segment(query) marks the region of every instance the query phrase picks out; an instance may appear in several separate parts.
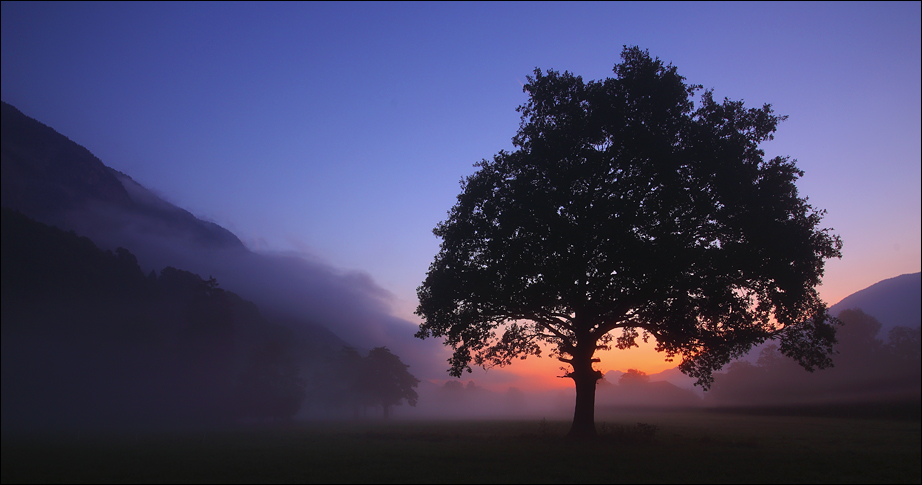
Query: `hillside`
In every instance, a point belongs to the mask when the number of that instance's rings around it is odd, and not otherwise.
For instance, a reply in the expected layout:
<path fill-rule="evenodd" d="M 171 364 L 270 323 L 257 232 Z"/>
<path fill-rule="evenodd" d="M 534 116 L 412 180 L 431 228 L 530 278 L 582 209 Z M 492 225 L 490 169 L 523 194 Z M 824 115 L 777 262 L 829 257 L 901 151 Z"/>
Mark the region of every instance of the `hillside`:
<path fill-rule="evenodd" d="M 839 302 L 830 307 L 830 314 L 837 315 L 845 309 L 860 308 L 866 313 L 875 317 L 882 325 L 880 337 L 885 338 L 888 331 L 895 326 L 918 327 L 922 324 L 922 273 L 906 274 L 883 280 L 844 298 Z"/>
<path fill-rule="evenodd" d="M 101 250 L 89 239 L 38 222 L 8 208 L 2 208 L 2 292 L 2 409 L 3 430 L 115 429 L 191 425 L 211 426 L 228 422 L 241 414 L 239 376 L 252 372 L 253 356 L 271 346 L 276 362 L 289 362 L 308 372 L 312 361 L 334 352 L 297 338 L 290 330 L 264 319 L 254 304 L 220 288 L 218 282 L 169 266 L 145 276 L 131 251 L 119 247 L 115 252 Z M 274 401 L 270 391 L 259 395 L 269 406 Z M 311 388 L 313 400 L 323 396 Z"/>
<path fill-rule="evenodd" d="M 181 268 L 194 274 L 214 276 L 226 288 L 257 304 L 264 315 L 275 321 L 282 321 L 302 338 L 337 346 L 348 345 L 366 349 L 385 344 L 418 371 L 442 368 L 441 346 L 436 341 L 420 343 L 413 336 L 415 325 L 390 315 L 391 295 L 362 272 L 340 270 L 310 256 L 256 253 L 247 249 L 233 233 L 216 224 L 199 219 L 187 211 L 164 200 L 129 176 L 107 166 L 88 150 L 47 126 L 25 115 L 9 104 L 2 103 L 2 204 L 34 219 L 84 236 L 103 249 L 128 248 L 145 274 L 167 266 Z"/>
<path fill-rule="evenodd" d="M 25 115 L 4 101 L 0 110 L 2 114 L 0 161 L 2 169 L 2 206 L 15 209 L 45 223 L 75 230 L 85 234 L 117 230 L 121 226 L 131 223 L 133 230 L 141 234 L 157 234 L 170 231 L 183 233 L 193 241 L 212 246 L 245 249 L 239 239 L 230 232 L 216 224 L 197 219 L 192 214 L 157 197 L 136 183 L 128 176 L 105 165 L 88 150 L 47 126 Z"/>
<path fill-rule="evenodd" d="M 848 296 L 830 308 L 830 313 L 839 316 L 846 310 L 858 308 L 878 322 L 881 327 L 874 332 L 879 344 L 868 344 L 883 346 L 889 342 L 889 331 L 895 327 L 920 328 L 920 306 L 922 306 L 922 290 L 920 284 L 922 274 L 915 273 L 898 276 L 881 281 Z M 682 374 L 676 367 L 649 376 L 651 382 L 665 381 L 685 390 L 692 390 L 700 396 L 707 396 L 700 387 L 694 386 L 695 379 Z M 796 380 L 808 379 L 803 389 L 818 385 L 815 377 L 831 374 L 840 374 L 840 370 L 820 371 L 814 374 L 808 374 L 797 366 L 785 367 L 784 373 L 790 372 Z M 757 347 L 747 356 L 739 361 L 747 363 L 737 365 L 737 371 L 743 370 L 746 365 L 757 364 L 760 352 L 773 344 L 769 342 Z M 605 377 L 608 383 L 617 383 L 623 372 L 618 370 L 606 373 Z M 863 322 L 850 324 L 846 321 L 847 328 L 840 329 L 840 336 L 847 339 L 854 326 L 860 326 Z M 733 363 L 723 369 L 722 373 L 724 381 Z M 837 349 L 842 350 L 842 343 Z M 843 359 L 840 354 L 837 359 Z M 851 353 L 854 349 L 846 352 Z"/>

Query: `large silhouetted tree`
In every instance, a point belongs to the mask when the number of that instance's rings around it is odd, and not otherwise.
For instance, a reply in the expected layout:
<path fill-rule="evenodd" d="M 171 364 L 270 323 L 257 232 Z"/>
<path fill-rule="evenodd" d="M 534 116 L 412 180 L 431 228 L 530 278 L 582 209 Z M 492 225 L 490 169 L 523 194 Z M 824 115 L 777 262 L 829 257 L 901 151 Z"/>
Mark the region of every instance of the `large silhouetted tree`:
<path fill-rule="evenodd" d="M 518 108 L 522 118 L 512 152 L 503 151 L 475 165 L 479 169 L 465 180 L 450 215 L 433 230 L 442 245 L 418 291 L 418 313 L 424 320 L 416 337 L 442 337 L 454 350 L 449 373 L 458 376 L 471 365 L 508 365 L 513 358 L 540 354 L 543 343 L 568 366 L 566 375 L 576 382 L 576 406 L 570 436 L 594 436 L 594 391 L 601 373 L 593 368 L 596 350 L 637 346 L 636 339 L 653 337 L 668 360 L 681 357 L 680 369 L 706 388 L 713 381 L 712 373 L 760 342 L 777 337 L 782 353 L 796 358 L 807 369 L 827 367 L 836 331 L 817 292 L 826 259 L 841 256 L 841 239 L 819 226 L 823 214 L 798 195 L 795 182 L 803 173 L 786 156 L 766 160 L 758 144 L 771 138 L 781 120 L 769 106 L 746 109 L 741 101 L 718 101 L 705 89 L 696 108 L 692 98 L 702 86 L 686 84 L 675 68 L 635 47 L 625 48 L 613 78 L 588 83 L 568 72 L 534 70 L 524 88 L 529 100 Z"/>

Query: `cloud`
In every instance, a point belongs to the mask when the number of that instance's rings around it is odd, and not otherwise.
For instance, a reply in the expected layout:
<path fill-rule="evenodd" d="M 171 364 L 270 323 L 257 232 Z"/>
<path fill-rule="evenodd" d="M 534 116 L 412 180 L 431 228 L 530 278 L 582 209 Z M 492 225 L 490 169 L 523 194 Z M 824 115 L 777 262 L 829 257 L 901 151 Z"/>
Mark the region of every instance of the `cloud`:
<path fill-rule="evenodd" d="M 136 255 L 145 273 L 171 266 L 198 274 L 204 278 L 214 276 L 221 287 L 256 303 L 263 315 L 300 328 L 302 335 L 309 335 L 319 324 L 349 345 L 363 350 L 385 345 L 411 367 L 410 371 L 421 378 L 445 378 L 447 351 L 438 341 L 416 339 L 417 324 L 393 315 L 394 294 L 376 283 L 368 273 L 360 271 L 343 271 L 310 254 L 292 251 L 256 252 L 247 249 L 242 243 L 202 236 L 201 227 L 211 225 L 226 232 L 223 228 L 201 220 L 193 231 L 188 224 L 189 213 L 164 201 L 128 178 L 122 182 L 140 208 L 129 209 L 100 204 L 92 205 L 85 209 L 69 211 L 66 216 L 66 228 L 88 237 L 105 249 L 126 248 Z"/>

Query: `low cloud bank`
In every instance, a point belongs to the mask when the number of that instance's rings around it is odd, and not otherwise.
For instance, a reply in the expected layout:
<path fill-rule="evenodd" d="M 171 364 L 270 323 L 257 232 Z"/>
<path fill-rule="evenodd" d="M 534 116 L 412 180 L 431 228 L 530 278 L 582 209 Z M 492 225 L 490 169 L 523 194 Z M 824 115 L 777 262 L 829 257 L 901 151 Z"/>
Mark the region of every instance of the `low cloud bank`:
<path fill-rule="evenodd" d="M 138 186 L 128 192 L 151 211 L 147 212 L 100 205 L 70 211 L 66 218 L 66 227 L 89 237 L 101 247 L 109 249 L 124 247 L 136 255 L 143 270 L 149 272 L 172 266 L 198 274 L 204 278 L 215 277 L 221 287 L 257 304 L 261 313 L 272 319 L 286 324 L 307 337 L 323 339 L 332 345 L 348 345 L 363 349 L 386 346 L 412 367 L 410 371 L 422 378 L 443 378 L 447 352 L 438 340 L 418 340 L 413 335 L 418 328 L 415 324 L 391 314 L 392 294 L 375 283 L 371 276 L 364 272 L 339 270 L 315 258 L 287 253 L 256 253 L 226 240 L 205 239 L 162 215 L 177 209 Z"/>

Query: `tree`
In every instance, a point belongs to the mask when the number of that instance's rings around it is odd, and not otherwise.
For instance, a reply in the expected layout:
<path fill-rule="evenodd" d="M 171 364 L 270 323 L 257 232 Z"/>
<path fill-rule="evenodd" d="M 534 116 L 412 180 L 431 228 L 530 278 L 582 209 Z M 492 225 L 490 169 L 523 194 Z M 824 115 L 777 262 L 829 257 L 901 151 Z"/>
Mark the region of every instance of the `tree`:
<path fill-rule="evenodd" d="M 893 358 L 900 362 L 917 362 L 915 368 L 918 369 L 918 362 L 920 359 L 920 347 L 920 341 L 922 341 L 922 327 L 913 328 L 902 326 L 896 326 L 891 329 L 888 334 L 888 349 Z"/>
<path fill-rule="evenodd" d="M 844 362 L 857 368 L 866 366 L 869 360 L 875 360 L 881 352 L 885 350 L 884 342 L 877 337 L 882 328 L 882 323 L 873 316 L 869 315 L 859 308 L 851 308 L 840 311 L 837 318 L 842 324 L 837 334 L 837 340 L 836 351 L 848 357 Z M 839 359 L 840 364 L 843 359 Z"/>
<path fill-rule="evenodd" d="M 398 356 L 392 353 L 385 347 L 376 347 L 370 351 L 367 357 L 369 374 L 369 393 L 373 402 L 382 406 L 384 419 L 388 418 L 391 406 L 400 405 L 404 398 L 410 406 L 415 406 L 419 397 L 413 388 L 417 387 L 420 381 L 407 371 L 408 365 L 402 363 Z"/>
<path fill-rule="evenodd" d="M 619 380 L 619 386 L 632 387 L 641 386 L 650 382 L 650 377 L 645 372 L 634 369 L 628 369 L 627 373 L 622 374 Z"/>
<path fill-rule="evenodd" d="M 627 349 L 653 337 L 668 361 L 681 356 L 680 369 L 707 389 L 713 380 L 712 373 L 765 339 L 779 339 L 782 353 L 796 358 L 808 370 L 829 366 L 836 327 L 814 287 L 820 283 L 826 258 L 841 257 L 841 239 L 818 226 L 824 214 L 799 197 L 795 182 L 804 173 L 787 156 L 765 160 L 759 143 L 771 139 L 780 120 L 768 105 L 746 109 L 741 101 L 715 101 L 711 90 L 704 90 L 696 110 L 693 98 L 701 86 L 687 84 L 675 69 L 636 47 L 625 48 L 613 78 L 588 82 L 567 72 L 535 70 L 524 87 L 529 100 L 517 109 L 522 116 L 512 152 L 503 151 L 474 165 L 479 170 L 462 181 L 462 190 L 447 218 L 432 231 L 443 241 L 418 292 L 419 338 L 441 337 L 454 349 L 448 373 L 457 377 L 473 363 L 484 367 L 508 365 L 515 358 L 541 354 L 543 344 L 566 365 L 564 376 L 575 380 L 576 403 L 570 436 L 594 436 L 594 391 L 601 373 L 592 367 L 597 349 Z"/>
<path fill-rule="evenodd" d="M 384 418 L 388 418 L 391 406 L 400 405 L 404 399 L 412 406 L 416 405 L 418 396 L 414 389 L 421 382 L 408 372 L 408 365 L 403 364 L 401 360 L 386 347 L 375 347 L 363 358 L 355 348 L 344 347 L 340 355 L 338 376 L 339 402 L 353 407 L 356 417 L 364 416 L 368 406 L 382 406 Z"/>
<path fill-rule="evenodd" d="M 239 377 L 237 391 L 241 414 L 246 416 L 260 418 L 270 417 L 277 420 L 290 419 L 299 411 L 306 396 L 306 383 L 299 375 L 300 370 L 291 357 L 285 345 L 279 342 L 272 341 L 254 350 L 247 368 Z"/>
<path fill-rule="evenodd" d="M 369 378 L 366 359 L 355 349 L 351 347 L 343 347 L 338 357 L 337 368 L 333 373 L 336 377 L 333 383 L 334 387 L 334 400 L 337 405 L 352 407 L 354 417 L 364 416 L 366 409 L 371 403 L 371 399 L 369 387 Z"/>

